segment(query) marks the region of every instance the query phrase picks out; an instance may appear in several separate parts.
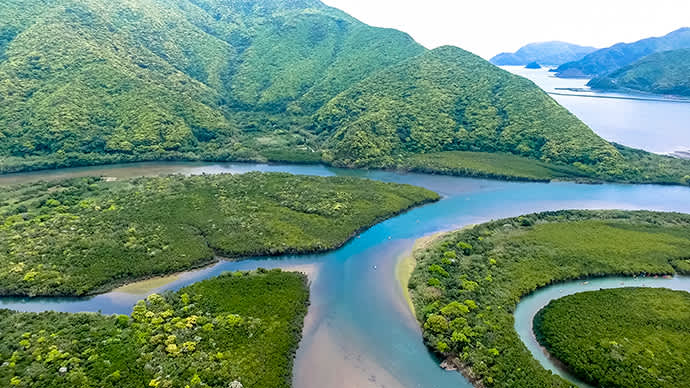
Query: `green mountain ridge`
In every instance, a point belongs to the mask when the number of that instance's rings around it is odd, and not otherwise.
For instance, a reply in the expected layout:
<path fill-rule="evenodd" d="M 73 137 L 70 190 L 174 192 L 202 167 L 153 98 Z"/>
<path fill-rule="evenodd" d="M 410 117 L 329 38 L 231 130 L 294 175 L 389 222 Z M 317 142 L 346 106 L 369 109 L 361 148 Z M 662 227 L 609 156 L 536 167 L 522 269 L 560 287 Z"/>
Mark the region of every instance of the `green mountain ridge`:
<path fill-rule="evenodd" d="M 601 49 L 587 55 L 580 60 L 563 64 L 556 69 L 557 76 L 562 77 L 594 77 L 603 75 L 630 64 L 642 58 L 654 53 L 664 51 L 686 48 L 690 48 L 690 28 L 686 27 L 674 31 L 664 36 L 644 39 L 631 43 L 619 43 L 607 48 Z"/>
<path fill-rule="evenodd" d="M 201 146 L 216 148 L 232 143 L 239 130 L 258 126 L 254 112 L 283 114 L 287 111 L 314 111 L 335 94 L 374 71 L 398 60 L 421 53 L 423 49 L 404 33 L 369 27 L 317 1 L 268 2 L 246 1 L 231 2 L 172 0 L 146 0 L 130 3 L 60 0 L 50 5 L 35 0 L 11 4 L 1 19 L 3 35 L 6 60 L 0 63 L 1 86 L 3 135 L 0 152 L 15 156 L 52 154 L 58 152 L 136 153 L 193 150 Z M 345 50 L 349 55 L 336 55 Z"/>
<path fill-rule="evenodd" d="M 98 0 L 8 0 L 0 17 L 0 172 L 148 160 L 182 160 L 323 162 L 344 166 L 400 168 L 433 171 L 421 158 L 408 159 L 419 153 L 441 153 L 449 151 L 500 152 L 507 158 L 529 158 L 554 165 L 553 172 L 574 169 L 575 173 L 560 178 L 676 183 L 689 181 L 690 163 L 650 155 L 645 166 L 626 159 L 618 149 L 595 135 L 591 130 L 532 83 L 502 71 L 478 57 L 454 47 L 428 51 L 403 32 L 369 26 L 316 0 L 267 1 L 249 0 L 144 0 L 117 2 Z M 443 170 L 466 174 L 452 165 L 463 153 L 448 156 Z M 512 176 L 507 165 L 490 167 L 493 176 Z"/>
<path fill-rule="evenodd" d="M 570 43 L 558 41 L 531 43 L 524 46 L 514 53 L 503 52 L 490 59 L 490 62 L 498 66 L 524 66 L 532 62 L 536 62 L 542 65 L 548 65 L 557 66 L 569 62 L 578 60 L 590 53 L 597 50 L 596 48 L 587 46 L 582 46 Z"/>
<path fill-rule="evenodd" d="M 347 165 L 370 165 L 400 153 L 422 153 L 457 150 L 503 152 L 570 164 L 575 163 L 591 164 L 606 163 L 608 159 L 620 157 L 613 146 L 602 139 L 530 81 L 493 66 L 476 55 L 452 46 L 446 46 L 428 52 L 378 73 L 339 95 L 318 112 L 317 121 L 322 132 L 329 134 L 329 149 L 334 150 L 334 159 Z M 560 152 L 563 145 L 568 145 L 568 153 Z"/>
<path fill-rule="evenodd" d="M 651 93 L 684 96 L 690 97 L 690 49 L 679 49 L 652 54 L 632 64 L 601 77 L 594 78 L 587 85 L 593 88 L 598 89 L 623 89 Z"/>

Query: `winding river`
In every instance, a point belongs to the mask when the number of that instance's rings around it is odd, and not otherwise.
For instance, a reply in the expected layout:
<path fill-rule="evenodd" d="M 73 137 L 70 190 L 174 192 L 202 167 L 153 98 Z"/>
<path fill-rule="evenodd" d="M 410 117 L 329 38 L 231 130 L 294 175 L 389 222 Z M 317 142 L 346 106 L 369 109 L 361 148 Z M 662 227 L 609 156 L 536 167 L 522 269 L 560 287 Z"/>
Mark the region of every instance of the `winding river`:
<path fill-rule="evenodd" d="M 173 173 L 190 174 L 259 171 L 274 171 L 325 176 L 334 175 L 351 175 L 384 181 L 413 184 L 434 190 L 444 196 L 441 201 L 410 211 L 370 228 L 341 248 L 326 254 L 253 259 L 237 262 L 220 261 L 213 266 L 167 278 L 138 283 L 90 298 L 0 299 L 0 307 L 26 311 L 54 310 L 71 312 L 98 311 L 105 313 L 129 313 L 135 301 L 153 292 L 176 289 L 227 270 L 247 270 L 259 267 L 295 269 L 309 273 L 311 281 L 311 303 L 294 369 L 294 386 L 299 388 L 346 387 L 472 387 L 458 372 L 444 372 L 422 343 L 420 330 L 405 301 L 395 276 L 395 267 L 399 258 L 411 248 L 415 239 L 427 235 L 489 220 L 538 211 L 572 208 L 602 209 L 607 208 L 690 212 L 690 187 L 606 184 L 602 185 L 583 185 L 571 183 L 523 183 L 429 175 L 407 174 L 383 171 L 342 170 L 320 166 L 196 163 L 140 163 L 138 164 L 83 168 L 0 176 L 0 185 L 74 176 L 95 175 L 123 178 L 135 176 Z M 517 328 L 531 330 L 531 298 L 555 292 L 548 287 L 527 298 L 518 308 L 520 315 Z M 538 358 L 541 351 L 530 348 Z M 557 289 L 556 296 L 566 295 Z"/>

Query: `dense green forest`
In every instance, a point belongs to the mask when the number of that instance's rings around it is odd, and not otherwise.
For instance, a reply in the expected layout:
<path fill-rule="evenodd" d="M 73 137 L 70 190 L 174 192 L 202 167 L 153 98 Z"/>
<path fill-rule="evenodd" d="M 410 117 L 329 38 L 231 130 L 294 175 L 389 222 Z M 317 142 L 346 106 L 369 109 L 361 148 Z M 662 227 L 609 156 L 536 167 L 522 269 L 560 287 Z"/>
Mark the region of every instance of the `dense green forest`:
<path fill-rule="evenodd" d="M 568 383 L 543 368 L 531 355 L 515 332 L 513 312 L 520 298 L 539 288 L 556 282 L 581 278 L 611 275 L 658 274 L 690 273 L 690 214 L 619 211 L 556 211 L 494 221 L 446 234 L 427 248 L 416 254 L 417 265 L 409 282 L 409 288 L 417 316 L 423 327 L 424 340 L 433 351 L 459 366 L 480 386 L 495 387 L 568 387 Z"/>
<path fill-rule="evenodd" d="M 429 52 L 400 31 L 371 27 L 316 0 L 253 0 L 228 2 L 217 0 L 143 0 L 135 2 L 110 2 L 103 0 L 13 0 L 3 5 L 0 27 L 0 173 L 48 168 L 150 160 L 177 160 L 322 162 L 343 166 L 403 168 L 411 155 L 444 151 L 505 152 L 543 162 L 567 165 L 592 179 L 679 184 L 690 171 L 690 162 L 679 162 L 681 172 L 665 173 L 668 179 L 646 179 L 659 176 L 667 157 L 648 155 L 653 162 L 642 167 L 629 160 L 534 85 L 458 48 L 446 47 Z M 481 170 L 471 170 L 469 175 L 482 175 Z M 464 166 L 445 170 L 468 171 Z M 419 166 L 431 172 L 432 166 Z"/>
<path fill-rule="evenodd" d="M 631 43 L 619 43 L 610 47 L 601 49 L 587 55 L 580 60 L 562 64 L 555 70 L 560 77 L 592 77 L 601 76 L 633 63 L 653 53 L 671 50 L 690 48 L 690 28 L 685 28 L 679 29 L 661 37 L 656 37 L 644 39 Z"/>
<path fill-rule="evenodd" d="M 248 173 L 243 175 L 174 176 L 111 182 L 97 178 L 77 178 L 72 180 L 22 185 L 3 189 L 0 193 L 0 295 L 83 295 L 101 291 L 130 280 L 187 269 L 212 262 L 215 254 L 232 257 L 323 251 L 340 246 L 357 232 L 404 210 L 439 198 L 437 194 L 418 187 L 345 177 L 324 178 L 275 173 Z"/>
<path fill-rule="evenodd" d="M 532 62 L 536 62 L 542 65 L 551 66 L 557 66 L 569 62 L 578 60 L 597 49 L 593 47 L 586 46 L 582 46 L 570 43 L 558 41 L 551 41 L 547 42 L 531 43 L 522 47 L 514 53 L 501 53 L 490 59 L 490 62 L 498 66 L 524 66 Z"/>
<path fill-rule="evenodd" d="M 458 159 L 458 154 L 442 154 L 427 158 L 423 154 L 452 151 L 507 153 L 541 161 L 560 171 L 554 178 L 580 179 L 584 176 L 598 180 L 687 184 L 690 175 L 690 161 L 640 152 L 644 160 L 604 140 L 530 81 L 497 68 L 480 58 L 461 49 L 447 46 L 434 50 L 382 71 L 342 93 L 325 105 L 316 115 L 320 134 L 327 144 L 323 159 L 337 165 L 367 167 L 405 167 L 414 164 L 417 170 L 434 171 L 438 163 L 424 162 L 443 159 L 444 168 L 435 172 L 454 171 L 464 175 L 486 175 L 482 168 L 468 170 L 465 164 L 453 165 Z M 487 167 L 502 170 L 503 175 L 510 175 L 511 166 Z M 544 166 L 535 164 L 535 169 Z"/>
<path fill-rule="evenodd" d="M 588 383 L 601 387 L 640 388 L 673 388 L 690 387 L 690 369 L 687 365 L 690 354 L 690 342 L 687 337 L 690 332 L 690 293 L 665 289 L 624 288 L 580 293 L 553 301 L 536 315 L 534 322 L 535 333 L 540 343 L 547 347 L 554 356 L 565 363 L 574 373 Z"/>
<path fill-rule="evenodd" d="M 652 54 L 632 64 L 614 71 L 606 75 L 592 79 L 587 85 L 593 88 L 600 89 L 619 89 L 690 97 L 690 49 L 679 49 Z"/>
<path fill-rule="evenodd" d="M 0 20 L 0 100 L 0 156 L 25 158 L 29 160 L 8 159 L 4 164 L 13 164 L 20 168 L 66 163 L 155 159 L 163 157 L 221 159 L 261 159 L 283 149 L 297 149 L 307 153 L 314 148 L 308 128 L 309 116 L 333 96 L 375 71 L 425 51 L 422 47 L 400 31 L 370 27 L 316 0 L 293 0 L 289 1 L 145 0 L 134 2 L 114 2 L 99 0 L 13 1 L 4 4 Z"/>
<path fill-rule="evenodd" d="M 258 273 L 226 273 L 216 278 L 196 283 L 177 292 L 160 295 L 154 294 L 136 304 L 131 315 L 108 316 L 92 313 L 73 314 L 52 312 L 20 313 L 0 309 L 0 325 L 3 329 L 0 341 L 0 385 L 7 387 L 55 388 L 64 387 L 132 388 L 151 387 L 158 388 L 245 387 L 286 388 L 291 386 L 293 357 L 298 345 L 309 296 L 306 277 L 301 274 L 259 270 Z"/>
<path fill-rule="evenodd" d="M 383 71 L 341 94 L 323 107 L 318 114 L 318 123 L 322 136 L 327 135 L 334 161 L 348 165 L 394 164 L 395 157 L 402 154 L 457 150 L 513 153 L 538 159 L 612 167 L 620 156 L 612 145 L 602 139 L 530 81 L 497 68 L 479 57 L 458 48 L 447 46 L 429 52 Z"/>

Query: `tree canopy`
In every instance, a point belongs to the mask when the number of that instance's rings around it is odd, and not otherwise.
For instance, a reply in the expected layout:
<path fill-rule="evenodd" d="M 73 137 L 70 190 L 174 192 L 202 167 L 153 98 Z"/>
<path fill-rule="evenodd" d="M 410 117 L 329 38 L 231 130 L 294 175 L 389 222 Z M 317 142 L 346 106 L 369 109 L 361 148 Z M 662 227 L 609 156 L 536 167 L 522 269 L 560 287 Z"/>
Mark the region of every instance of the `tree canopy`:
<path fill-rule="evenodd" d="M 243 175 L 173 176 L 111 182 L 101 178 L 85 178 L 17 186 L 3 189 L 0 196 L 0 295 L 83 295 L 103 291 L 121 283 L 150 276 L 185 270 L 212 262 L 216 255 L 235 257 L 316 252 L 339 247 L 357 232 L 404 210 L 439 198 L 437 194 L 418 187 L 343 177 L 322 178 L 276 173 L 248 173 Z"/>

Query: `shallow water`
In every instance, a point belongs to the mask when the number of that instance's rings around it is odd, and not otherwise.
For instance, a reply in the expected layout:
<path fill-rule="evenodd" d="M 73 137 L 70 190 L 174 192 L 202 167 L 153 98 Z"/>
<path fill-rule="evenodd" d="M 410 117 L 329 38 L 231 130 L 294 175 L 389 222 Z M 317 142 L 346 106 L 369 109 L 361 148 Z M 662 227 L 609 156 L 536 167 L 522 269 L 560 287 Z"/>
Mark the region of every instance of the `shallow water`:
<path fill-rule="evenodd" d="M 586 86 L 588 79 L 564 79 L 555 77 L 548 69 L 532 70 L 514 66 L 505 66 L 504 69 L 530 79 L 547 92 L 558 102 L 587 124 L 598 134 L 607 140 L 657 153 L 668 153 L 690 150 L 690 100 L 680 101 L 647 95 L 625 94 L 620 93 L 576 92 L 565 90 L 556 90 L 556 88 L 590 89 Z M 638 98 L 641 100 L 633 100 L 628 98 Z"/>
<path fill-rule="evenodd" d="M 90 298 L 34 299 L 1 298 L 0 307 L 28 311 L 56 310 L 61 311 L 100 311 L 104 313 L 129 313 L 134 303 L 153 291 L 172 290 L 229 270 L 247 270 L 259 267 L 307 270 L 311 273 L 311 304 L 305 323 L 304 336 L 297 354 L 294 372 L 294 387 L 471 387 L 459 373 L 442 371 L 422 342 L 420 330 L 405 301 L 395 276 L 395 266 L 399 257 L 411 248 L 415 239 L 430 234 L 490 220 L 538 211 L 571 208 L 596 208 L 641 209 L 690 212 L 690 187 L 643 185 L 583 185 L 571 183 L 523 183 L 380 171 L 343 170 L 317 166 L 198 163 L 145 163 L 141 164 L 46 172 L 0 177 L 0 183 L 20 182 L 76 174 L 126 177 L 178 172 L 188 174 L 258 171 L 276 171 L 316 175 L 351 175 L 391 182 L 408 183 L 428 188 L 442 194 L 443 200 L 413 210 L 370 228 L 341 248 L 326 254 L 282 257 L 231 262 L 222 261 L 210 267 L 182 274 L 176 279 L 153 290 L 144 286 L 115 291 Z"/>
<path fill-rule="evenodd" d="M 550 357 L 544 348 L 537 342 L 533 329 L 533 320 L 535 315 L 551 301 L 557 299 L 580 292 L 625 287 L 648 287 L 665 288 L 690 292 L 690 277 L 681 276 L 670 279 L 647 277 L 642 278 L 614 277 L 574 281 L 549 286 L 538 290 L 522 299 L 518 305 L 514 314 L 516 331 L 534 357 L 546 368 L 576 384 L 581 387 L 591 387 L 573 376 Z"/>

